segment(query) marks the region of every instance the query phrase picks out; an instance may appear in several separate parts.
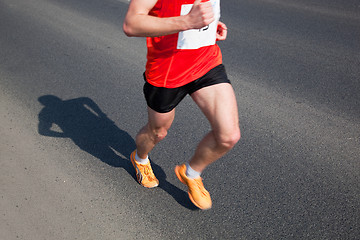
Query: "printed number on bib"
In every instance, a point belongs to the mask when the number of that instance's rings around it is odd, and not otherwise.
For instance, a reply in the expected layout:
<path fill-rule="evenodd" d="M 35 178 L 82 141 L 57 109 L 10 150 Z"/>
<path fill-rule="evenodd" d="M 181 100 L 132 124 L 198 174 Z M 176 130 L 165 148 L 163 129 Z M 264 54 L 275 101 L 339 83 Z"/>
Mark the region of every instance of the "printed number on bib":
<path fill-rule="evenodd" d="M 179 32 L 178 37 L 177 49 L 197 49 L 206 46 L 214 45 L 216 42 L 216 37 L 217 25 L 220 18 L 220 0 L 210 0 L 215 14 L 215 19 L 212 23 L 205 27 L 201 29 L 193 29 Z M 189 13 L 193 5 L 194 4 L 183 4 L 181 7 L 181 15 L 185 15 Z"/>

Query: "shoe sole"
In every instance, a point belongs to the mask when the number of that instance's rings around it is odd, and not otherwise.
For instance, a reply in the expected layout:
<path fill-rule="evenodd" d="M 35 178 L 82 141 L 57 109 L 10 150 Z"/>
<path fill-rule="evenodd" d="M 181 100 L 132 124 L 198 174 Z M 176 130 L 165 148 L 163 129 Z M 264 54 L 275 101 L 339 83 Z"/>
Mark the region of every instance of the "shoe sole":
<path fill-rule="evenodd" d="M 136 165 L 134 161 L 135 157 L 133 156 L 134 154 L 133 152 L 130 157 L 131 162 L 135 170 L 136 177 L 139 184 L 142 185 L 139 180 L 139 173 L 138 175 L 139 170 L 138 170 Z M 141 174 L 140 175 L 141 177 Z"/>
<path fill-rule="evenodd" d="M 180 174 L 179 170 L 180 166 L 176 166 L 175 169 L 175 173 L 177 177 L 182 183 L 188 187 L 186 183 L 183 180 Z M 198 205 L 194 200 L 189 192 L 188 193 L 189 198 L 193 204 L 197 207 L 202 210 L 207 210 L 211 208 L 203 208 Z"/>

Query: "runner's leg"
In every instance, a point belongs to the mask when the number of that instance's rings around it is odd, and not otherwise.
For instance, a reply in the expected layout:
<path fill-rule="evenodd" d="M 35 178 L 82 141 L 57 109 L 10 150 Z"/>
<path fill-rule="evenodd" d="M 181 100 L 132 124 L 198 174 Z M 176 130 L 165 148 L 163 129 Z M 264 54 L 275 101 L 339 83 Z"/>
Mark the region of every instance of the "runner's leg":
<path fill-rule="evenodd" d="M 174 119 L 175 113 L 175 108 L 169 112 L 165 113 L 159 113 L 155 111 L 148 107 L 148 122 L 139 132 L 136 137 L 137 154 L 141 158 L 146 158 L 148 154 L 154 147 L 158 143 L 167 135 L 167 132 L 171 125 Z"/>
<path fill-rule="evenodd" d="M 195 171 L 202 172 L 207 166 L 221 157 L 231 149 L 237 143 L 240 138 L 240 131 L 238 117 L 238 111 L 237 104 L 233 88 L 232 88 L 231 84 L 226 83 L 222 83 L 203 88 L 191 94 L 191 96 L 210 122 L 212 129 L 202 140 L 199 144 L 194 155 L 190 160 L 189 164 Z"/>

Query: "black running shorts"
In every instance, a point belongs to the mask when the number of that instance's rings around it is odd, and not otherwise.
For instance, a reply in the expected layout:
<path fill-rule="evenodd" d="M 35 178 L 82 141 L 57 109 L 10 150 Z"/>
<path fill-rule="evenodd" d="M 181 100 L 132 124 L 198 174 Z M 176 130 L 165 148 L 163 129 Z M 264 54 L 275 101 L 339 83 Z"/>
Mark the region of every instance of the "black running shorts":
<path fill-rule="evenodd" d="M 143 90 L 147 104 L 150 108 L 157 112 L 162 113 L 169 112 L 175 108 L 187 94 L 191 95 L 191 94 L 200 89 L 209 86 L 221 83 L 231 83 L 227 76 L 224 65 L 220 64 L 211 70 L 200 78 L 183 86 L 176 88 L 172 88 L 156 87 L 152 85 L 147 82 L 144 85 Z M 145 82 L 146 81 L 145 74 L 144 75 Z"/>

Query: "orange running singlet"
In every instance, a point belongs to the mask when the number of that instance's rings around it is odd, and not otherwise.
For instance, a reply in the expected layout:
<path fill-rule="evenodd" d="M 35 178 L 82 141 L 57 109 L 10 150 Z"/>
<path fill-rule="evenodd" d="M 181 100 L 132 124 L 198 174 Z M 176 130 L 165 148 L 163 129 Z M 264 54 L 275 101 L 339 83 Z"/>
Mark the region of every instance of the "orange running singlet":
<path fill-rule="evenodd" d="M 201 29 L 193 29 L 174 34 L 158 37 L 147 37 L 147 47 L 148 49 L 145 75 L 148 82 L 152 85 L 158 87 L 174 88 L 182 86 L 199 78 L 206 74 L 209 70 L 222 63 L 222 57 L 220 49 L 216 43 L 216 34 L 217 26 L 220 16 L 220 0 L 210 0 L 214 10 L 216 20 L 209 25 Z M 165 18 L 170 17 L 185 15 L 191 10 L 194 0 L 159 0 L 149 14 L 153 16 Z"/>

